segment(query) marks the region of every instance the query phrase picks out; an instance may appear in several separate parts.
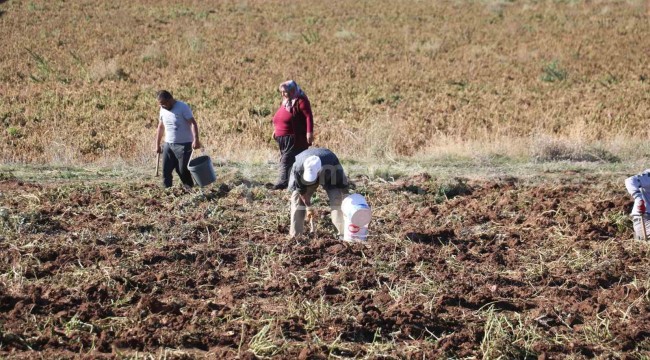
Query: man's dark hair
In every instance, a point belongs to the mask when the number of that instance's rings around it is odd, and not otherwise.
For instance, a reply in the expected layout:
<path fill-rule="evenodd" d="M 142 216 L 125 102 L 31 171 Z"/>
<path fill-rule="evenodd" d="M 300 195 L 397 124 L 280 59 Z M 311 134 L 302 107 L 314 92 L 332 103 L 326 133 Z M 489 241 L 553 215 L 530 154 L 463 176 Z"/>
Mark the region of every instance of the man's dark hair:
<path fill-rule="evenodd" d="M 161 90 L 157 92 L 156 96 L 157 100 L 168 100 L 173 99 L 173 97 L 171 93 L 169 91 L 165 90 Z"/>

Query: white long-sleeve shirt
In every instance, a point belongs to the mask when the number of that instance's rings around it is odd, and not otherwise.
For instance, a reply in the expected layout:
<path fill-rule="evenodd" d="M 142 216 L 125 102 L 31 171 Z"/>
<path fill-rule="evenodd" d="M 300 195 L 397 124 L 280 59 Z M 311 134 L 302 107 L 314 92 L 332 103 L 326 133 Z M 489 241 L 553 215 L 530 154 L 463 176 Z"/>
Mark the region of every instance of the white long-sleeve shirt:
<path fill-rule="evenodd" d="M 625 180 L 625 185 L 628 192 L 635 200 L 644 200 L 647 204 L 647 197 L 650 192 L 650 169 L 646 169 L 645 171 L 639 174 L 630 177 Z M 650 207 L 650 204 L 645 205 Z"/>

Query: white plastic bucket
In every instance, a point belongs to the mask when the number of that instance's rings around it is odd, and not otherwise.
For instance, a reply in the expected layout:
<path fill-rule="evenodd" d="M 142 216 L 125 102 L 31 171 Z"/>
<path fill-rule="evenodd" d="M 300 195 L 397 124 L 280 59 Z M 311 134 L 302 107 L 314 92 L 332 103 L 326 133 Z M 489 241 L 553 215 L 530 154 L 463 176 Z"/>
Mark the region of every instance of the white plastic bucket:
<path fill-rule="evenodd" d="M 643 214 L 643 222 L 641 220 L 641 216 L 637 215 L 632 217 L 634 231 L 635 235 L 635 239 L 639 240 L 648 240 L 650 237 L 650 219 L 648 214 Z M 644 239 L 643 226 L 645 222 L 645 235 L 648 236 Z"/>
<path fill-rule="evenodd" d="M 355 240 L 364 241 L 367 239 L 368 231 L 368 225 L 371 220 L 371 210 L 364 197 L 359 194 L 351 194 L 342 201 L 341 207 L 344 218 L 344 240 L 351 241 Z"/>

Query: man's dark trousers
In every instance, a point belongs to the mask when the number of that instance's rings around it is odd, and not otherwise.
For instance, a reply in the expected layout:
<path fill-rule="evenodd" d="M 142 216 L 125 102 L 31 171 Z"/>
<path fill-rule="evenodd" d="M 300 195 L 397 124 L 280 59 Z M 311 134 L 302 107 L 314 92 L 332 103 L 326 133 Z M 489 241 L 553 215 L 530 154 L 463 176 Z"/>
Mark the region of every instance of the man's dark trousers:
<path fill-rule="evenodd" d="M 172 176 L 173 170 L 175 170 L 183 183 L 188 186 L 193 186 L 193 179 L 187 167 L 192 153 L 192 143 L 164 143 L 162 154 L 163 159 L 162 163 L 163 171 L 163 183 L 165 187 L 172 187 Z"/>

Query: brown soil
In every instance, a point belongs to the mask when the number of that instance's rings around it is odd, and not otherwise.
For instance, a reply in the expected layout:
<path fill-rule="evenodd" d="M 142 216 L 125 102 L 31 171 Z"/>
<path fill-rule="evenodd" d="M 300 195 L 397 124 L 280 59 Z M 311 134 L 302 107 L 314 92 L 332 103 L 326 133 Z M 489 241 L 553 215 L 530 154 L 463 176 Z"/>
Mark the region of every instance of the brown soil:
<path fill-rule="evenodd" d="M 327 212 L 321 215 L 318 236 L 298 241 L 287 240 L 286 194 L 250 184 L 230 184 L 208 189 L 204 195 L 162 190 L 152 185 L 124 184 L 40 186 L 9 179 L 0 182 L 0 283 L 0 355 L 14 358 L 67 357 L 110 358 L 144 353 L 171 358 L 251 358 L 267 356 L 306 359 L 346 356 L 422 358 L 465 357 L 501 354 L 511 358 L 547 358 L 634 357 L 650 351 L 649 245 L 632 239 L 630 223 L 624 214 L 631 204 L 620 184 L 587 177 L 577 182 L 566 179 L 534 184 L 510 178 L 494 181 L 457 182 L 445 187 L 426 174 L 386 184 L 355 178 L 356 190 L 365 193 L 375 211 L 368 245 L 335 241 Z M 506 338 L 487 333 L 487 320 L 507 319 Z"/>

